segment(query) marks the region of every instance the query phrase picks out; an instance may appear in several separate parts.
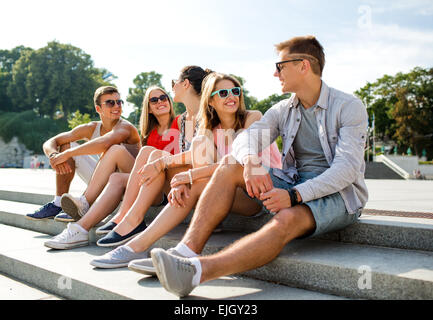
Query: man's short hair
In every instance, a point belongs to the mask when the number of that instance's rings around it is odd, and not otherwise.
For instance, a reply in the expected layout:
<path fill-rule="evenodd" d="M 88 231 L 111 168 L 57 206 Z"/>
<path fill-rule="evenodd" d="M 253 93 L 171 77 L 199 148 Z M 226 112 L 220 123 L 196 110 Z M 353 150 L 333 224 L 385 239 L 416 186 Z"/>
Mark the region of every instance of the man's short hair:
<path fill-rule="evenodd" d="M 120 94 L 117 88 L 112 86 L 103 86 L 96 89 L 94 96 L 94 104 L 96 105 L 100 105 L 101 101 L 100 102 L 100 97 L 105 94 L 109 94 L 118 93 L 120 96 Z"/>
<path fill-rule="evenodd" d="M 324 50 L 322 46 L 317 39 L 313 36 L 302 36 L 298 37 L 295 37 L 289 40 L 280 43 L 275 45 L 277 51 L 280 52 L 284 50 L 287 50 L 289 54 L 294 55 L 298 54 L 302 57 L 310 61 L 311 67 L 314 74 L 321 76 L 324 68 L 325 62 L 325 57 Z M 304 57 L 301 55 L 305 55 Z"/>

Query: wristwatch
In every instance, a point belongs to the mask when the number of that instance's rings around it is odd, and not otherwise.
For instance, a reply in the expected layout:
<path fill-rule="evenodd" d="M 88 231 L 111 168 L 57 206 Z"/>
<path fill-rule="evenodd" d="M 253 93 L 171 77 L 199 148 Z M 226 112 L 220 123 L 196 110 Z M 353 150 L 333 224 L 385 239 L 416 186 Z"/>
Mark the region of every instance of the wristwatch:
<path fill-rule="evenodd" d="M 301 204 L 303 203 L 301 199 L 301 201 L 298 201 L 298 199 L 297 195 L 296 190 L 292 188 L 288 192 L 290 197 L 291 203 L 291 205 L 292 207 L 296 205 Z"/>

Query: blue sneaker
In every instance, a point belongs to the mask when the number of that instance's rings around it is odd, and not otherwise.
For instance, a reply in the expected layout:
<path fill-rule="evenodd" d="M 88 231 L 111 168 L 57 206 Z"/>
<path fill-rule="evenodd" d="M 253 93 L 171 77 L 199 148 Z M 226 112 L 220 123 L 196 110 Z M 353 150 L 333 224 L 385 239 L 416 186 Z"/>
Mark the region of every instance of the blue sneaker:
<path fill-rule="evenodd" d="M 145 230 L 147 226 L 144 219 L 143 220 L 134 230 L 133 230 L 129 233 L 123 236 L 122 236 L 113 230 L 111 231 L 105 236 L 97 241 L 97 245 L 103 247 L 111 247 L 121 245 L 127 242 L 136 236 L 141 232 Z"/>
<path fill-rule="evenodd" d="M 54 219 L 55 221 L 66 222 L 75 222 L 75 220 L 73 218 L 63 211 L 62 211 L 57 215 L 56 215 Z"/>
<path fill-rule="evenodd" d="M 51 202 L 46 204 L 33 213 L 29 214 L 26 215 L 27 218 L 35 220 L 50 219 L 52 219 L 58 214 L 62 211 L 62 208 L 55 205 L 53 205 L 55 204 Z"/>

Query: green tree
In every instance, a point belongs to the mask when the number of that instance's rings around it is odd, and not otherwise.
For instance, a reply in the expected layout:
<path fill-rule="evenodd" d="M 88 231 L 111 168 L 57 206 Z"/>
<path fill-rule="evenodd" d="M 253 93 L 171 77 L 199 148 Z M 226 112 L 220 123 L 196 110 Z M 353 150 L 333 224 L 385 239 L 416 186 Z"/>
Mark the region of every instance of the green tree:
<path fill-rule="evenodd" d="M 153 71 L 148 72 L 143 72 L 139 74 L 134 78 L 133 82 L 135 87 L 129 89 L 129 93 L 126 100 L 133 105 L 134 109 L 130 114 L 128 118 L 129 121 L 137 125 L 141 115 L 141 111 L 143 99 L 146 91 L 149 87 L 154 85 L 160 87 L 165 90 L 161 83 L 162 75 Z"/>
<path fill-rule="evenodd" d="M 263 114 L 270 108 L 274 105 L 282 100 L 290 98 L 290 94 L 285 94 L 281 95 L 277 94 L 274 94 L 262 100 L 256 102 L 251 108 L 251 109 L 255 110 L 259 110 Z"/>
<path fill-rule="evenodd" d="M 245 79 L 239 76 L 233 75 L 235 74 L 231 74 L 229 75 L 237 79 L 241 84 L 243 90 L 244 100 L 246 108 L 247 109 L 251 109 L 254 104 L 258 102 L 257 98 L 250 96 L 250 95 L 249 91 L 245 88 L 245 83 L 246 83 Z"/>
<path fill-rule="evenodd" d="M 69 128 L 72 129 L 78 126 L 79 125 L 89 123 L 91 120 L 90 115 L 87 113 L 82 114 L 79 110 L 76 110 L 76 111 L 68 116 L 68 120 L 67 118 Z"/>
<path fill-rule="evenodd" d="M 69 44 L 62 44 L 53 40 L 41 49 L 24 52 L 14 65 L 12 72 L 13 78 L 8 88 L 8 94 L 15 106 L 18 106 L 18 110 L 35 110 L 40 116 L 45 115 L 52 117 L 59 111 L 67 117 L 76 110 L 96 116 L 93 101 L 93 93 L 99 86 L 111 84 L 101 78 L 106 73 L 105 69 L 94 68 L 92 58 L 82 50 Z"/>
<path fill-rule="evenodd" d="M 0 137 L 2 137 L 5 142 L 9 142 L 13 137 L 17 137 L 19 141 L 25 145 L 27 149 L 40 154 L 42 150 L 42 144 L 49 138 L 61 132 L 68 130 L 68 125 L 65 119 L 53 120 L 47 117 L 42 117 L 38 115 L 32 110 L 28 110 L 20 113 L 14 112 L 5 112 L 0 114 Z"/>
<path fill-rule="evenodd" d="M 9 85 L 12 81 L 12 70 L 15 63 L 21 56 L 25 52 L 30 51 L 33 49 L 22 46 L 18 46 L 10 50 L 0 50 L 0 110 L 5 112 L 17 110 L 12 101 L 7 93 L 7 89 Z"/>
<path fill-rule="evenodd" d="M 373 83 L 367 83 L 367 85 L 355 92 L 367 105 L 370 117 L 374 112 L 375 118 L 375 127 L 376 135 L 383 139 L 393 139 L 398 145 L 401 152 L 406 151 L 409 146 L 414 150 L 416 154 L 420 155 L 424 147 L 427 151 L 427 155 L 429 158 L 433 157 L 433 68 L 427 69 L 416 67 L 408 73 L 398 73 L 394 76 L 386 75 Z"/>

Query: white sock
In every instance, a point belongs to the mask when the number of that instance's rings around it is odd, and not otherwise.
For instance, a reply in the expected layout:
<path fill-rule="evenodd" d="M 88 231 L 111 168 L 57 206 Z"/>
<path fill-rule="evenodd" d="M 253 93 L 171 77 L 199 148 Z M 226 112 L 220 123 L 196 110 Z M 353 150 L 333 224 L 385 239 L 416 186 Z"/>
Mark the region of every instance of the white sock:
<path fill-rule="evenodd" d="M 196 257 L 199 256 L 186 245 L 184 243 L 180 242 L 174 249 L 179 253 L 185 257 L 190 258 Z"/>
<path fill-rule="evenodd" d="M 197 256 L 193 258 L 190 258 L 191 263 L 196 267 L 196 273 L 193 277 L 192 281 L 192 285 L 195 287 L 199 285 L 200 283 L 201 276 L 202 272 L 201 264 Z"/>
<path fill-rule="evenodd" d="M 61 201 L 60 203 L 61 197 L 62 196 L 55 196 L 52 202 L 54 202 L 52 203 L 58 207 L 61 207 Z"/>
<path fill-rule="evenodd" d="M 81 226 L 80 224 L 76 223 L 77 228 L 84 234 L 88 234 L 88 231 Z"/>

